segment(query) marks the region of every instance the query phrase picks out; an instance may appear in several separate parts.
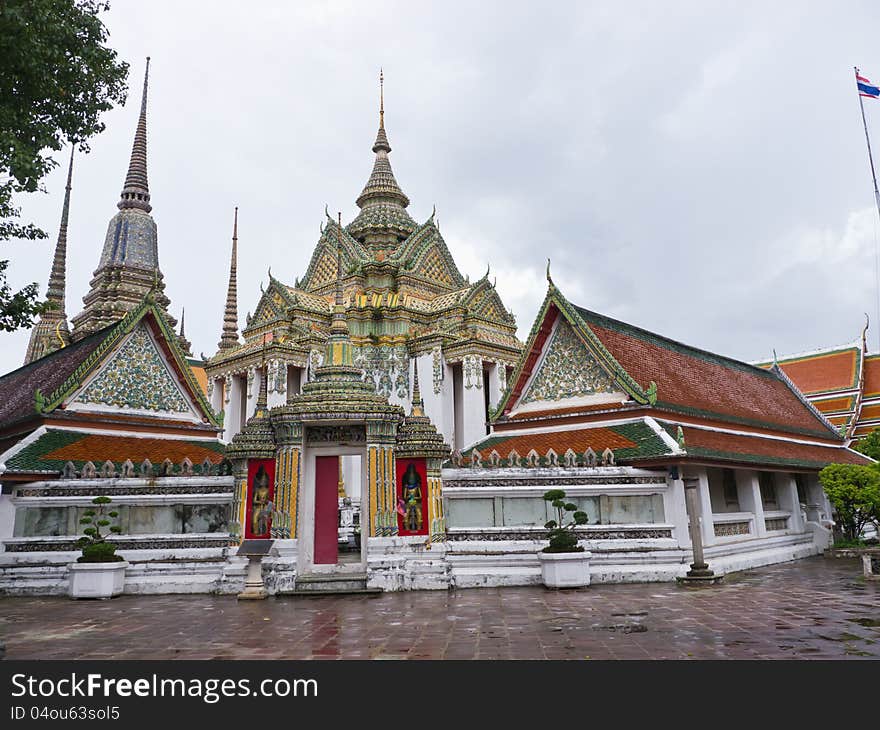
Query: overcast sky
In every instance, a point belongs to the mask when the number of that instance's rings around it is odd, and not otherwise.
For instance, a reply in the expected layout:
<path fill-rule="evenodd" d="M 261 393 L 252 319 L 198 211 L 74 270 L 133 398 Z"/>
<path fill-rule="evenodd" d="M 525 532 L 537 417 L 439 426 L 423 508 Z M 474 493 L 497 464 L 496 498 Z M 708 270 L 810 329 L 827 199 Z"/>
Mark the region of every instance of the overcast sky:
<path fill-rule="evenodd" d="M 426 220 L 435 204 L 442 233 L 462 271 L 475 281 L 490 265 L 500 293 L 526 337 L 546 289 L 546 258 L 559 289 L 577 304 L 700 347 L 749 360 L 848 342 L 858 337 L 866 311 L 872 313 L 871 349 L 878 343 L 875 247 L 879 229 L 852 66 L 880 79 L 880 4 L 873 2 L 606 2 L 337 2 L 117 2 L 105 17 L 112 45 L 131 66 L 129 102 L 106 115 L 107 128 L 75 162 L 68 246 L 67 315 L 79 313 L 123 184 L 138 110 L 145 55 L 152 56 L 148 113 L 150 187 L 161 262 L 175 317 L 183 306 L 194 353 L 214 354 L 220 334 L 228 273 L 233 207 L 239 205 L 239 316 L 255 308 L 267 271 L 290 283 L 305 272 L 327 205 L 349 222 L 357 212 L 355 201 L 371 170 L 377 118 L 379 67 L 385 70 L 386 121 L 394 170 L 416 221 Z M 46 179 L 47 194 L 21 199 L 24 214 L 52 234 L 48 242 L 6 244 L 0 250 L 16 287 L 37 280 L 44 294 L 63 200 L 64 163 Z M 29 332 L 0 333 L 0 373 L 22 363 Z M 869 125 L 880 153 L 880 102 L 866 100 Z"/>

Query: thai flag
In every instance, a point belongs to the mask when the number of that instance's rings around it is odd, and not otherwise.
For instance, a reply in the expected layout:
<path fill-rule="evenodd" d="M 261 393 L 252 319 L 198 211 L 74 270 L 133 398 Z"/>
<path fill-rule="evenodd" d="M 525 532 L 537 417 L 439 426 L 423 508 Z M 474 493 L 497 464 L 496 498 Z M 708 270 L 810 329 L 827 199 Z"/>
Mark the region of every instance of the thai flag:
<path fill-rule="evenodd" d="M 875 99 L 880 98 L 880 86 L 874 84 L 866 78 L 857 74 L 856 77 L 858 90 L 861 97 L 873 98 Z"/>

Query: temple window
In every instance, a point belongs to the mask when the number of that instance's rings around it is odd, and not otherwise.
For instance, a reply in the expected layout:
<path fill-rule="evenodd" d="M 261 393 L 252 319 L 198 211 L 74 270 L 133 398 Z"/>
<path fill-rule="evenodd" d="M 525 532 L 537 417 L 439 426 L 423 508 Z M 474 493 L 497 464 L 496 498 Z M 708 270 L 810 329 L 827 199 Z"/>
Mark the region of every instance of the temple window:
<path fill-rule="evenodd" d="M 762 472 L 759 472 L 759 484 L 762 502 L 764 509 L 775 510 L 779 508 L 778 505 L 774 476 L 771 472 Z"/>
<path fill-rule="evenodd" d="M 801 473 L 797 473 L 793 475 L 796 485 L 799 503 L 804 504 L 808 504 L 807 495 L 807 489 L 805 475 Z"/>
<path fill-rule="evenodd" d="M 707 473 L 708 477 L 711 506 L 713 513 L 740 512 L 736 474 L 733 469 L 709 469 Z"/>

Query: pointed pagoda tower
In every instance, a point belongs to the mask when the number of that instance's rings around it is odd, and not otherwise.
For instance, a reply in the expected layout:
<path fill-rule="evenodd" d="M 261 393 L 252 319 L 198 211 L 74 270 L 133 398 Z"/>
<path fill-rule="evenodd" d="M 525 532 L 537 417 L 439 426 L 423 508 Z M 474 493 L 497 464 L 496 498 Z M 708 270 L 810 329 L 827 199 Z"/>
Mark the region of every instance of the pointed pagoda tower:
<path fill-rule="evenodd" d="M 234 225 L 233 229 L 231 261 L 227 295 L 221 338 L 218 344 L 219 351 L 232 349 L 240 344 L 238 330 L 237 305 L 237 218 L 238 208 L 236 205 L 234 215 Z"/>
<path fill-rule="evenodd" d="M 71 339 L 65 310 L 67 234 L 72 180 L 72 171 L 74 152 L 72 147 L 70 159 L 61 220 L 47 292 L 47 302 L 53 307 L 40 315 L 40 319 L 32 330 L 24 364 L 30 363 L 70 344 Z"/>
<path fill-rule="evenodd" d="M 83 299 L 84 310 L 73 318 L 73 339 L 78 340 L 120 319 L 128 312 L 136 308 L 147 293 L 152 291 L 154 300 L 164 311 L 172 327 L 176 327 L 176 320 L 168 314 L 169 299 L 164 295 L 164 283 L 158 260 L 157 226 L 152 217 L 147 172 L 147 137 L 146 118 L 149 64 L 148 56 L 145 72 L 140 113 L 133 144 L 128 171 L 117 207 L 119 211 L 110 221 L 98 267 L 90 284 L 90 290 Z"/>
<path fill-rule="evenodd" d="M 384 75 L 380 69 L 380 94 L 379 127 L 372 150 L 375 154 L 374 166 L 367 182 L 356 202 L 361 211 L 347 229 L 350 234 L 373 251 L 391 252 L 416 229 L 417 225 L 406 210 L 410 202 L 397 183 L 388 156 L 391 150 L 384 123 Z"/>

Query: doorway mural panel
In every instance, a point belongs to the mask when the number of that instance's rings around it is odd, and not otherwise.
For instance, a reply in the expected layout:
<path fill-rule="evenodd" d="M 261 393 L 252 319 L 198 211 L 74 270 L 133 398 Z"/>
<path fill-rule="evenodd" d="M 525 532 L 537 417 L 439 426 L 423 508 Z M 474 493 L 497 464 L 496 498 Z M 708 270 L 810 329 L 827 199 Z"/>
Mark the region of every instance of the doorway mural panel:
<path fill-rule="evenodd" d="M 398 534 L 403 536 L 408 535 L 428 535 L 429 531 L 428 489 L 429 485 L 427 477 L 426 462 L 425 458 L 413 458 L 409 459 L 397 459 L 396 464 L 396 491 Z"/>
<path fill-rule="evenodd" d="M 247 480 L 248 488 L 246 504 L 245 539 L 267 539 L 271 537 L 272 521 L 274 506 L 275 459 L 250 459 L 248 463 L 248 473 Z"/>

